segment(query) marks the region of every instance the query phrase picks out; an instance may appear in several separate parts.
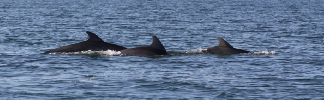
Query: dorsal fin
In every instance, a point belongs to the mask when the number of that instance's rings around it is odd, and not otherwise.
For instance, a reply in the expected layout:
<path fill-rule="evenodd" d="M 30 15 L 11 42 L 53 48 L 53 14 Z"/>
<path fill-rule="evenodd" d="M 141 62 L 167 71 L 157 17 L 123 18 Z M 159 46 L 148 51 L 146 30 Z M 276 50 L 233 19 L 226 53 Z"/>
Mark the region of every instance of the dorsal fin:
<path fill-rule="evenodd" d="M 219 41 L 219 45 L 218 46 L 230 48 L 233 48 L 230 44 L 223 39 L 224 38 L 217 37 L 218 41 Z"/>
<path fill-rule="evenodd" d="M 105 42 L 95 34 L 89 31 L 86 31 L 87 35 L 88 33 L 89 39 L 86 41 L 94 41 Z"/>
<path fill-rule="evenodd" d="M 161 43 L 159 39 L 155 36 L 152 36 L 152 40 L 153 40 L 152 44 L 149 46 L 156 48 L 160 50 L 166 51 L 164 47 Z"/>

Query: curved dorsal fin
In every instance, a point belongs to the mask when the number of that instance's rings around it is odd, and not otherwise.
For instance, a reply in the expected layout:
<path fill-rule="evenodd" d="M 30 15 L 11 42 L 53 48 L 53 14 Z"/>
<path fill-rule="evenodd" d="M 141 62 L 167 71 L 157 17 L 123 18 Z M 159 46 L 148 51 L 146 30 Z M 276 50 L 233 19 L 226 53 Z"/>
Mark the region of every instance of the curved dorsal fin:
<path fill-rule="evenodd" d="M 161 43 L 159 39 L 155 36 L 152 36 L 152 40 L 153 40 L 152 44 L 149 46 L 156 48 L 160 50 L 166 51 L 164 47 Z"/>
<path fill-rule="evenodd" d="M 105 42 L 95 34 L 89 31 L 86 31 L 87 35 L 88 33 L 89 39 L 86 41 L 94 41 Z"/>
<path fill-rule="evenodd" d="M 219 41 L 219 45 L 218 46 L 230 48 L 233 48 L 230 44 L 223 39 L 224 38 L 217 37 L 218 41 Z"/>

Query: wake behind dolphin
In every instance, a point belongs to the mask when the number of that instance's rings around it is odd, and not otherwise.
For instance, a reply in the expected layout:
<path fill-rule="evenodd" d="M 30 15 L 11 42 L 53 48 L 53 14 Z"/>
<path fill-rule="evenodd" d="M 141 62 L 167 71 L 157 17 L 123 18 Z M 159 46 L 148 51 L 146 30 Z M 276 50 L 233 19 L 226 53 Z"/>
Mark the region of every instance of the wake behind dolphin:
<path fill-rule="evenodd" d="M 109 43 L 105 42 L 95 34 L 91 32 L 87 31 L 85 32 L 88 34 L 89 38 L 87 41 L 85 41 L 69 45 L 60 47 L 58 48 L 49 50 L 44 52 L 45 53 L 52 53 L 73 52 L 90 51 L 103 51 L 110 50 L 119 51 L 127 48 L 114 44 Z"/>

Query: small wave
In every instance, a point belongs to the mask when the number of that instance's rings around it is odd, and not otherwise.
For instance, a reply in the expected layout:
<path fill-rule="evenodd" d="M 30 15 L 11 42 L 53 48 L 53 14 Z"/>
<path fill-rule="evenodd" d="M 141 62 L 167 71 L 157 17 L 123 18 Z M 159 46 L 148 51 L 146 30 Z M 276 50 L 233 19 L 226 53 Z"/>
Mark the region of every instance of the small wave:
<path fill-rule="evenodd" d="M 205 49 L 199 48 L 198 50 L 193 50 L 187 51 L 184 53 L 189 54 L 200 54 L 204 52 L 201 52 L 208 49 Z"/>
<path fill-rule="evenodd" d="M 248 54 L 261 55 L 267 55 L 272 54 L 276 54 L 276 52 L 274 51 L 259 51 L 255 52 L 246 53 Z"/>
<path fill-rule="evenodd" d="M 62 52 L 48 53 L 51 54 L 100 54 L 110 56 L 118 56 L 122 55 L 120 51 L 109 50 L 105 51 L 94 51 L 88 50 L 88 51 L 72 52 Z M 258 52 L 242 53 L 243 54 L 248 54 L 259 55 L 263 55 L 276 54 L 276 52 L 274 51 L 256 51 Z M 185 54 L 183 53 L 188 54 L 201 54 L 204 52 L 201 52 L 208 49 L 204 49 L 200 48 L 201 49 L 187 51 L 185 52 L 180 53 L 183 54 L 181 53 Z"/>
<path fill-rule="evenodd" d="M 93 51 L 89 50 L 87 51 L 73 52 L 61 52 L 49 53 L 52 54 L 101 54 L 111 56 L 121 55 L 121 52 L 119 51 L 110 50 L 104 51 Z"/>
<path fill-rule="evenodd" d="M 256 52 L 242 53 L 243 54 L 247 54 L 262 55 L 266 55 L 275 54 L 278 52 L 272 51 L 258 51 Z M 185 54 L 202 54 L 204 50 L 205 51 L 208 49 L 204 49 L 200 48 L 200 49 L 187 51 L 186 50 Z"/>

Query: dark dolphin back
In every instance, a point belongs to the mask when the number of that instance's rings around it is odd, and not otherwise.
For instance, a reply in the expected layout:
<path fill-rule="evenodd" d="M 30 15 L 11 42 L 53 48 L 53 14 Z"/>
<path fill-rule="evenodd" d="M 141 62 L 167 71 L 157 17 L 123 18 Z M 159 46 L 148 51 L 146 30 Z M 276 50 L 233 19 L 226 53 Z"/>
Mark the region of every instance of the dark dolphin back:
<path fill-rule="evenodd" d="M 219 45 L 217 46 L 212 47 L 205 49 L 207 50 L 202 50 L 203 53 L 219 54 L 235 54 L 244 53 L 248 53 L 250 52 L 245 50 L 233 48 L 233 46 L 232 46 L 222 38 L 218 37 L 217 38 L 219 42 Z"/>
<path fill-rule="evenodd" d="M 219 41 L 219 45 L 218 46 L 230 48 L 233 48 L 230 44 L 223 39 L 224 38 L 217 37 L 218 41 Z"/>
<path fill-rule="evenodd" d="M 166 52 L 165 48 L 164 47 L 161 43 L 159 39 L 155 36 L 152 36 L 153 41 L 151 45 L 149 46 L 157 49 L 158 49 L 162 51 Z"/>
<path fill-rule="evenodd" d="M 86 31 L 87 35 L 88 33 L 89 39 L 86 41 L 92 41 L 105 42 L 95 34 L 89 31 Z"/>
<path fill-rule="evenodd" d="M 73 44 L 68 45 L 46 51 L 44 53 L 61 52 L 71 52 L 88 51 L 88 50 L 95 51 L 103 51 L 110 50 L 119 51 L 127 48 L 114 44 L 104 42 L 104 41 L 95 34 L 91 32 L 87 31 L 86 32 L 89 37 L 87 41 L 85 41 Z"/>
<path fill-rule="evenodd" d="M 151 45 L 150 46 L 140 47 L 133 48 L 121 50 L 121 53 L 125 55 L 136 56 L 140 56 L 145 57 L 159 55 L 166 55 L 167 53 L 164 47 L 161 43 L 159 39 L 155 36 L 152 36 L 152 40 L 153 40 Z"/>

